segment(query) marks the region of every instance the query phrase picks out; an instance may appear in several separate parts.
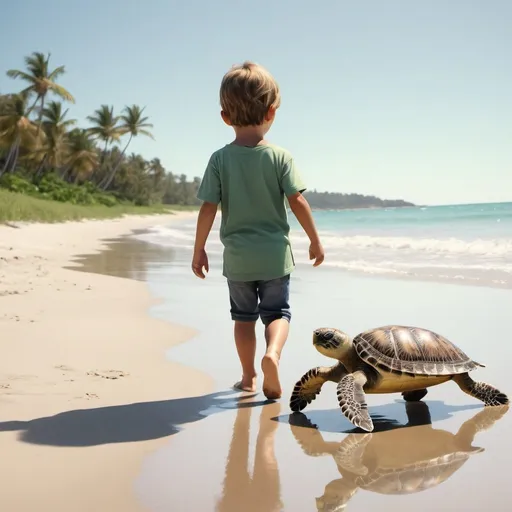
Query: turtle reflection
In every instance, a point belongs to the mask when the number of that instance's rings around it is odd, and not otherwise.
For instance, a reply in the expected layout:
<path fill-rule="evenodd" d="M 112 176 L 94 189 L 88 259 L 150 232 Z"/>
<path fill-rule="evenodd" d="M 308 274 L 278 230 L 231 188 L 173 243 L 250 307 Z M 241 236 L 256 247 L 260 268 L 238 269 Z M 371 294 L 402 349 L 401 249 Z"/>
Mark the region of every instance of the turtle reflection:
<path fill-rule="evenodd" d="M 306 454 L 310 456 L 332 455 L 342 477 L 333 481 L 326 485 L 323 496 L 316 499 L 317 510 L 324 512 L 335 512 L 344 510 L 350 500 L 359 489 L 382 494 L 409 494 L 423 491 L 436 486 L 451 477 L 468 459 L 472 455 L 485 449 L 472 446 L 476 434 L 488 429 L 506 413 L 509 406 L 486 407 L 464 423 L 456 434 L 443 430 L 433 428 L 430 419 L 430 414 L 427 404 L 423 402 L 405 404 L 409 423 L 401 427 L 375 433 L 359 434 L 350 434 L 340 442 L 325 442 L 322 435 L 306 417 L 300 413 L 302 426 L 297 426 L 297 416 L 291 428 L 294 436 Z M 314 428 L 302 428 L 308 426 Z"/>

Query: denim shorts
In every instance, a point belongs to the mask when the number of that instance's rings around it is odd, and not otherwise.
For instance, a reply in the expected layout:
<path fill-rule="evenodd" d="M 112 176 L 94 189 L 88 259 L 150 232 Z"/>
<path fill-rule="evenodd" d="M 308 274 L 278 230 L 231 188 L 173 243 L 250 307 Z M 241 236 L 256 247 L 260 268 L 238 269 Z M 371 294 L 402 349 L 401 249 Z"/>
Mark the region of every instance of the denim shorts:
<path fill-rule="evenodd" d="M 290 274 L 276 279 L 260 281 L 232 281 L 228 279 L 228 283 L 231 308 L 231 318 L 236 321 L 241 321 L 250 322 L 257 321 L 260 317 L 265 327 L 273 321 L 277 319 L 282 319 L 291 320 L 291 312 L 289 302 L 289 292 Z"/>

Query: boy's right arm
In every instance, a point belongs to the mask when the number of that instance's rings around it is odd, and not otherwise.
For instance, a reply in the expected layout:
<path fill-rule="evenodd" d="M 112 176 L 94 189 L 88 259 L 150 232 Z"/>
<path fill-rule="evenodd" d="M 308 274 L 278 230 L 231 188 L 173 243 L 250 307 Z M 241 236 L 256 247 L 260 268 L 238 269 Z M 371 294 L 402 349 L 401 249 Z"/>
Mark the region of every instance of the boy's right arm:
<path fill-rule="evenodd" d="M 307 235 L 310 241 L 309 256 L 310 260 L 315 259 L 313 266 L 319 266 L 324 260 L 324 252 L 313 218 L 311 209 L 307 200 L 300 192 L 296 192 L 287 198 L 291 209 Z"/>
<path fill-rule="evenodd" d="M 290 158 L 284 165 L 281 170 L 280 183 L 282 189 L 288 200 L 291 209 L 307 235 L 310 241 L 309 256 L 310 260 L 315 260 L 314 265 L 315 267 L 321 264 L 324 260 L 324 251 L 320 241 L 318 233 L 316 229 L 311 209 L 307 200 L 302 194 L 306 188 L 295 165 L 293 158 Z"/>

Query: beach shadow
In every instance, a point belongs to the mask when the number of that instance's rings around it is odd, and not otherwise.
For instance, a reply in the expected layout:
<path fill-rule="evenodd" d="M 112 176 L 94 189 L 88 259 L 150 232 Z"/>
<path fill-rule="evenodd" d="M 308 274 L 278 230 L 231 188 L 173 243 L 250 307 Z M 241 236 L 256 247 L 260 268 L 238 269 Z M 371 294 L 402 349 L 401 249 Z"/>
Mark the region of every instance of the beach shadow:
<path fill-rule="evenodd" d="M 426 424 L 421 422 L 441 421 L 451 418 L 455 412 L 481 408 L 482 404 L 448 405 L 441 401 L 426 401 L 420 403 L 428 403 L 430 414 L 428 418 L 423 415 L 410 417 L 407 413 L 408 402 L 397 400 L 391 403 L 372 407 L 370 415 L 374 424 L 374 433 L 403 427 L 406 421 L 408 426 L 412 426 L 411 421 L 416 421 L 415 425 Z M 316 429 L 324 432 L 341 433 L 364 433 L 365 431 L 356 427 L 346 419 L 339 408 L 325 410 L 313 410 L 300 413 L 293 413 L 272 418 L 272 420 L 298 426 L 309 426 L 314 423 Z M 408 404 L 415 404 L 413 401 Z"/>
<path fill-rule="evenodd" d="M 250 429 L 252 409 L 247 407 L 242 407 L 238 409 L 233 428 L 233 433 L 228 454 L 222 493 L 214 512 L 237 512 L 241 511 L 252 512 L 278 512 L 282 510 L 281 493 L 279 470 L 275 453 L 275 434 L 279 424 L 268 420 L 274 415 L 279 413 L 281 405 L 277 402 L 261 408 L 258 431 L 254 456 L 253 471 L 249 470 L 250 436 Z"/>
<path fill-rule="evenodd" d="M 409 420 L 407 424 L 395 426 L 376 433 L 350 434 L 340 442 L 326 442 L 320 432 L 301 412 L 297 414 L 302 417 L 303 426 L 291 423 L 290 427 L 293 435 L 305 454 L 312 457 L 331 456 L 342 478 L 333 480 L 326 485 L 322 496 L 315 498 L 316 510 L 324 512 L 344 511 L 347 504 L 359 490 L 386 495 L 402 495 L 421 492 L 435 487 L 448 479 L 464 465 L 472 455 L 483 452 L 483 448 L 473 446 L 474 437 L 480 432 L 489 429 L 506 414 L 509 406 L 493 407 L 479 407 L 480 411 L 464 423 L 455 434 L 444 430 L 432 428 L 431 419 L 432 414 L 425 402 L 407 403 L 406 412 Z"/>
<path fill-rule="evenodd" d="M 12 421 L 0 422 L 0 432 L 20 431 L 19 440 L 26 443 L 55 446 L 82 447 L 116 443 L 125 443 L 157 439 L 173 435 L 179 432 L 185 424 L 198 421 L 227 409 L 235 409 L 243 405 L 247 408 L 260 406 L 270 402 L 266 400 L 245 402 L 248 398 L 254 398 L 256 394 L 241 394 L 234 390 L 226 390 L 205 395 L 185 398 L 126 404 L 89 409 L 73 410 L 46 417 L 39 418 L 28 421 Z"/>

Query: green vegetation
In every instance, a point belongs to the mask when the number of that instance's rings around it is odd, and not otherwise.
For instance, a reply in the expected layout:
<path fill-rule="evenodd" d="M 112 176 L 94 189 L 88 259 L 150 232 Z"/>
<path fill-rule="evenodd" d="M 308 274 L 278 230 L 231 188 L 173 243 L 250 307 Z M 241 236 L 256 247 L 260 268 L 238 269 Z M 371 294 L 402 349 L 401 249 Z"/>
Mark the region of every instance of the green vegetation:
<path fill-rule="evenodd" d="M 171 213 L 171 210 L 182 209 L 174 206 L 166 207 L 162 205 L 144 206 L 137 206 L 130 204 L 117 204 L 111 207 L 100 205 L 90 206 L 47 200 L 18 193 L 14 193 L 0 188 L 0 223 L 11 221 L 36 221 L 49 223 L 54 222 L 60 222 L 72 220 L 112 218 L 121 216 L 125 214 L 156 214 Z"/>
<path fill-rule="evenodd" d="M 313 190 L 304 194 L 313 209 L 334 209 L 377 208 L 402 207 L 408 207 L 415 206 L 414 204 L 400 199 L 395 200 L 383 199 L 374 196 L 351 193 L 347 194 L 330 192 L 320 192 Z"/>
<path fill-rule="evenodd" d="M 126 212 L 156 212 L 166 210 L 161 204 L 185 207 L 198 207 L 196 193 L 200 183 L 200 177 L 189 181 L 184 173 L 178 176 L 166 170 L 158 158 L 147 160 L 140 155 L 127 152 L 134 137 L 140 136 L 153 138 L 151 131 L 152 125 L 141 107 L 137 105 L 125 106 L 118 115 L 113 106 L 104 104 L 87 117 L 88 127 L 78 127 L 76 120 L 69 117 L 63 102 L 75 104 L 74 96 L 59 83 L 65 72 L 65 66 L 50 68 L 50 55 L 34 52 L 25 58 L 25 70 L 8 70 L 7 75 L 14 80 L 24 82 L 25 87 L 19 92 L 0 95 L 0 220 L 46 220 L 51 221 L 89 217 L 114 217 Z M 383 200 L 373 196 L 314 191 L 305 194 L 314 209 L 330 209 L 415 206 L 402 200 Z"/>
<path fill-rule="evenodd" d="M 185 175 L 176 176 L 166 170 L 158 158 L 147 161 L 141 155 L 126 153 L 134 137 L 142 136 L 153 138 L 151 131 L 152 125 L 144 114 L 144 109 L 137 105 L 125 106 L 118 116 L 112 105 L 102 105 L 87 118 L 88 127 L 77 127 L 76 120 L 70 118 L 63 102 L 75 103 L 75 97 L 58 82 L 65 73 L 64 65 L 51 70 L 50 57 L 36 51 L 25 58 L 25 70 L 8 70 L 6 75 L 15 80 L 24 82 L 25 88 L 15 93 L 0 95 L 0 220 L 61 220 L 88 217 L 111 217 L 130 212 L 148 213 L 166 211 L 162 204 L 194 207 L 198 205 L 196 194 L 201 178 L 188 181 Z"/>

